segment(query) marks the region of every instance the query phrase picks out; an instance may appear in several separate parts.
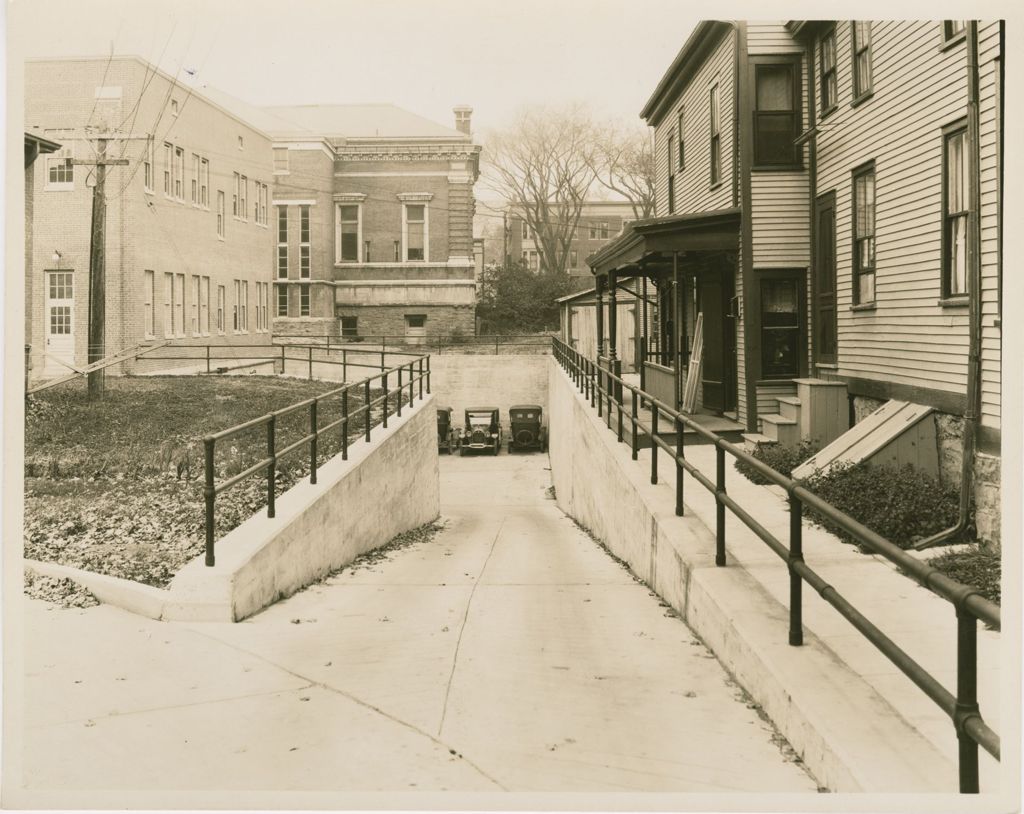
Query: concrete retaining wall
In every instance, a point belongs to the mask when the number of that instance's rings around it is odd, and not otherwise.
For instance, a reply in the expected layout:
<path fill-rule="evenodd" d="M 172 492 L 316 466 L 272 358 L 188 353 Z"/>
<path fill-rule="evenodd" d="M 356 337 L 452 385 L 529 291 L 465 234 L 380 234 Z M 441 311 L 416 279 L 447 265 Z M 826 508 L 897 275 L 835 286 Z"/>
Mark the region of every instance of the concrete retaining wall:
<path fill-rule="evenodd" d="M 704 640 L 726 668 L 763 709 L 802 758 L 819 783 L 834 791 L 947 791 L 955 780 L 956 768 L 857 673 L 807 629 L 804 646 L 797 648 L 787 645 L 788 611 L 761 581 L 764 569 L 749 571 L 731 557 L 728 568 L 714 566 L 714 534 L 690 511 L 682 518 L 674 514 L 674 487 L 663 478 L 658 485 L 649 484 L 649 454 L 641 452 L 641 463 L 630 460 L 629 444 L 619 444 L 553 360 L 549 368 L 550 460 L 558 507 L 586 528 L 680 614 L 693 632 Z M 670 457 L 660 455 L 661 473 L 671 472 Z M 777 566 L 785 580 L 785 565 Z"/>
<path fill-rule="evenodd" d="M 468 407 L 499 407 L 503 430 L 508 432 L 508 409 L 512 404 L 533 403 L 541 405 L 546 411 L 548 404 L 548 368 L 552 357 L 533 355 L 452 355 L 431 356 L 431 391 L 437 398 L 437 404 L 453 407 L 454 411 L 453 419 L 455 426 L 463 426 L 463 410 Z"/>
<path fill-rule="evenodd" d="M 275 519 L 268 519 L 263 511 L 242 524 L 216 543 L 217 566 L 208 569 L 200 558 L 187 565 L 172 582 L 162 618 L 210 621 L 239 621 L 386 542 L 398 534 L 433 520 L 439 515 L 439 487 L 435 403 L 430 397 L 389 420 L 389 429 L 375 428 L 370 446 L 361 441 L 352 445 L 348 462 L 337 456 L 319 469 L 317 486 L 304 481 L 277 499 Z"/>

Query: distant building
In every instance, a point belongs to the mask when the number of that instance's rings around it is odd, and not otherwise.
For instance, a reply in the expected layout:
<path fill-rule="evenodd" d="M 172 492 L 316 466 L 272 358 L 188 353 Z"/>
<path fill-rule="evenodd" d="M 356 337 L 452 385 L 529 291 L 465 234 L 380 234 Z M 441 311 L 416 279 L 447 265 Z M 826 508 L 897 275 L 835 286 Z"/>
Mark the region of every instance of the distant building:
<path fill-rule="evenodd" d="M 106 254 L 105 351 L 108 355 L 150 340 L 172 339 L 180 343 L 251 343 L 254 336 L 270 334 L 272 234 L 270 201 L 273 166 L 270 140 L 257 128 L 137 57 L 105 57 L 30 61 L 26 63 L 25 126 L 60 145 L 32 180 L 32 248 L 26 260 L 26 327 L 34 376 L 51 378 L 87 364 L 88 288 L 93 166 L 77 163 L 96 159 L 100 137 L 107 137 L 107 158 L 127 158 L 129 165 L 108 167 L 106 179 Z"/>
<path fill-rule="evenodd" d="M 35 133 L 25 132 L 24 137 L 25 203 L 25 268 L 30 270 L 33 260 L 34 193 L 36 185 L 35 176 L 35 162 L 41 156 L 59 151 L 62 145 Z M 27 351 L 31 350 L 33 334 L 33 317 L 35 310 L 32 306 L 34 291 L 32 274 L 25 273 L 25 286 L 26 317 L 25 322 L 25 343 Z M 26 368 L 26 382 L 31 378 L 31 371 Z M 31 361 L 27 354 L 26 363 Z"/>
<path fill-rule="evenodd" d="M 586 258 L 618 235 L 625 223 L 636 218 L 632 205 L 627 202 L 607 201 L 591 201 L 584 203 L 570 248 L 567 269 L 576 291 L 582 291 L 593 287 L 593 277 L 586 263 Z M 522 214 L 513 207 L 509 211 L 509 233 L 508 237 L 509 255 L 512 260 L 520 260 L 528 267 L 534 270 L 540 270 L 542 266 L 542 254 L 534 235 Z"/>
<path fill-rule="evenodd" d="M 476 289 L 472 225 L 474 210 L 473 186 L 479 174 L 479 151 L 470 134 L 471 107 L 455 107 L 455 127 L 446 127 L 389 104 L 291 106 L 255 108 L 225 97 L 224 102 L 260 124 L 273 139 L 273 226 L 276 251 L 274 266 L 274 331 L 277 336 L 403 337 L 415 342 L 425 335 L 474 332 Z"/>

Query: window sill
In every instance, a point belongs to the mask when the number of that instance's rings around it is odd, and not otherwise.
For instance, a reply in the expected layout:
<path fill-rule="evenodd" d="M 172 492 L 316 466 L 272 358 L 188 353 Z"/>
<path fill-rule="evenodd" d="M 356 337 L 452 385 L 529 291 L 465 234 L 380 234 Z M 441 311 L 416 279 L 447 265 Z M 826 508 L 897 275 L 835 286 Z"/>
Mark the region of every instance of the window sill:
<path fill-rule="evenodd" d="M 796 373 L 783 376 L 781 375 L 776 378 L 760 379 L 755 382 L 755 386 L 762 387 L 784 385 L 789 385 L 793 384 L 793 380 L 800 377 L 800 373 Z"/>
<path fill-rule="evenodd" d="M 709 186 L 709 191 L 713 191 L 718 189 L 722 187 L 724 182 L 723 181 L 719 181 L 715 183 L 710 185 Z"/>
<path fill-rule="evenodd" d="M 851 305 L 849 308 L 850 311 L 855 312 L 864 312 L 875 311 L 877 306 L 875 302 L 870 303 Z"/>
<path fill-rule="evenodd" d="M 148 195 L 154 195 L 156 194 L 154 189 L 152 189 L 144 187 L 144 193 Z"/>
<path fill-rule="evenodd" d="M 815 362 L 814 365 L 817 369 L 835 371 L 833 370 L 838 370 L 839 367 L 837 363 L 833 362 Z"/>
<path fill-rule="evenodd" d="M 834 113 L 838 108 L 838 104 L 834 104 L 827 109 L 828 110 L 823 110 L 820 114 L 819 119 L 819 123 L 823 121 Z"/>
<path fill-rule="evenodd" d="M 962 31 L 948 40 L 945 40 L 938 50 L 941 52 L 946 52 L 965 42 L 966 40 L 966 31 Z"/>
<path fill-rule="evenodd" d="M 969 296 L 965 295 L 959 295 L 939 299 L 936 304 L 944 308 L 965 308 L 969 306 Z"/>
<path fill-rule="evenodd" d="M 771 165 L 755 165 L 751 167 L 750 172 L 792 172 L 805 170 L 804 164 L 800 162 L 796 163 Z"/>
<path fill-rule="evenodd" d="M 873 89 L 871 89 L 862 94 L 851 101 L 850 106 L 851 108 L 855 108 L 870 100 L 873 96 Z"/>

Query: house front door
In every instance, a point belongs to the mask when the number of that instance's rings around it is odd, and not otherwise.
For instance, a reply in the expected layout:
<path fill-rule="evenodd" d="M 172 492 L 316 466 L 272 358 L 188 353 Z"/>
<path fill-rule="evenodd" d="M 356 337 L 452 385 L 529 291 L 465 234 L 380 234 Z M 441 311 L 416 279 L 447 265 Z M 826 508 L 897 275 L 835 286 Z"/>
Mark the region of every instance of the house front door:
<path fill-rule="evenodd" d="M 815 202 L 816 234 L 814 259 L 813 328 L 813 350 L 815 364 L 835 364 L 837 360 L 836 258 L 835 251 L 835 194 L 831 192 L 819 197 Z"/>
<path fill-rule="evenodd" d="M 704 409 L 721 413 L 736 409 L 736 358 L 735 321 L 730 311 L 730 305 L 733 295 L 733 283 L 730 271 L 721 272 L 703 275 L 698 280 L 698 308 L 703 314 L 703 331 L 704 343 L 701 375 L 703 392 L 701 404 Z"/>
<path fill-rule="evenodd" d="M 71 368 L 59 362 L 64 361 L 69 365 L 74 364 L 74 271 L 46 271 L 45 328 L 45 356 L 43 375 L 48 378 L 69 373 Z"/>

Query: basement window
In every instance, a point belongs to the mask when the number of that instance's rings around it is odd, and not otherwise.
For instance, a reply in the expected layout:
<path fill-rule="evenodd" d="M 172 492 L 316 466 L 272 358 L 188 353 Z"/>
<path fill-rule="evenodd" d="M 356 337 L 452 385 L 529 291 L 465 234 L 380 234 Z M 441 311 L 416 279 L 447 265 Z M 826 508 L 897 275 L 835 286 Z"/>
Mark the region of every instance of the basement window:
<path fill-rule="evenodd" d="M 762 377 L 766 379 L 787 378 L 800 376 L 800 280 L 794 276 L 780 279 L 762 279 L 761 284 L 761 317 Z"/>

